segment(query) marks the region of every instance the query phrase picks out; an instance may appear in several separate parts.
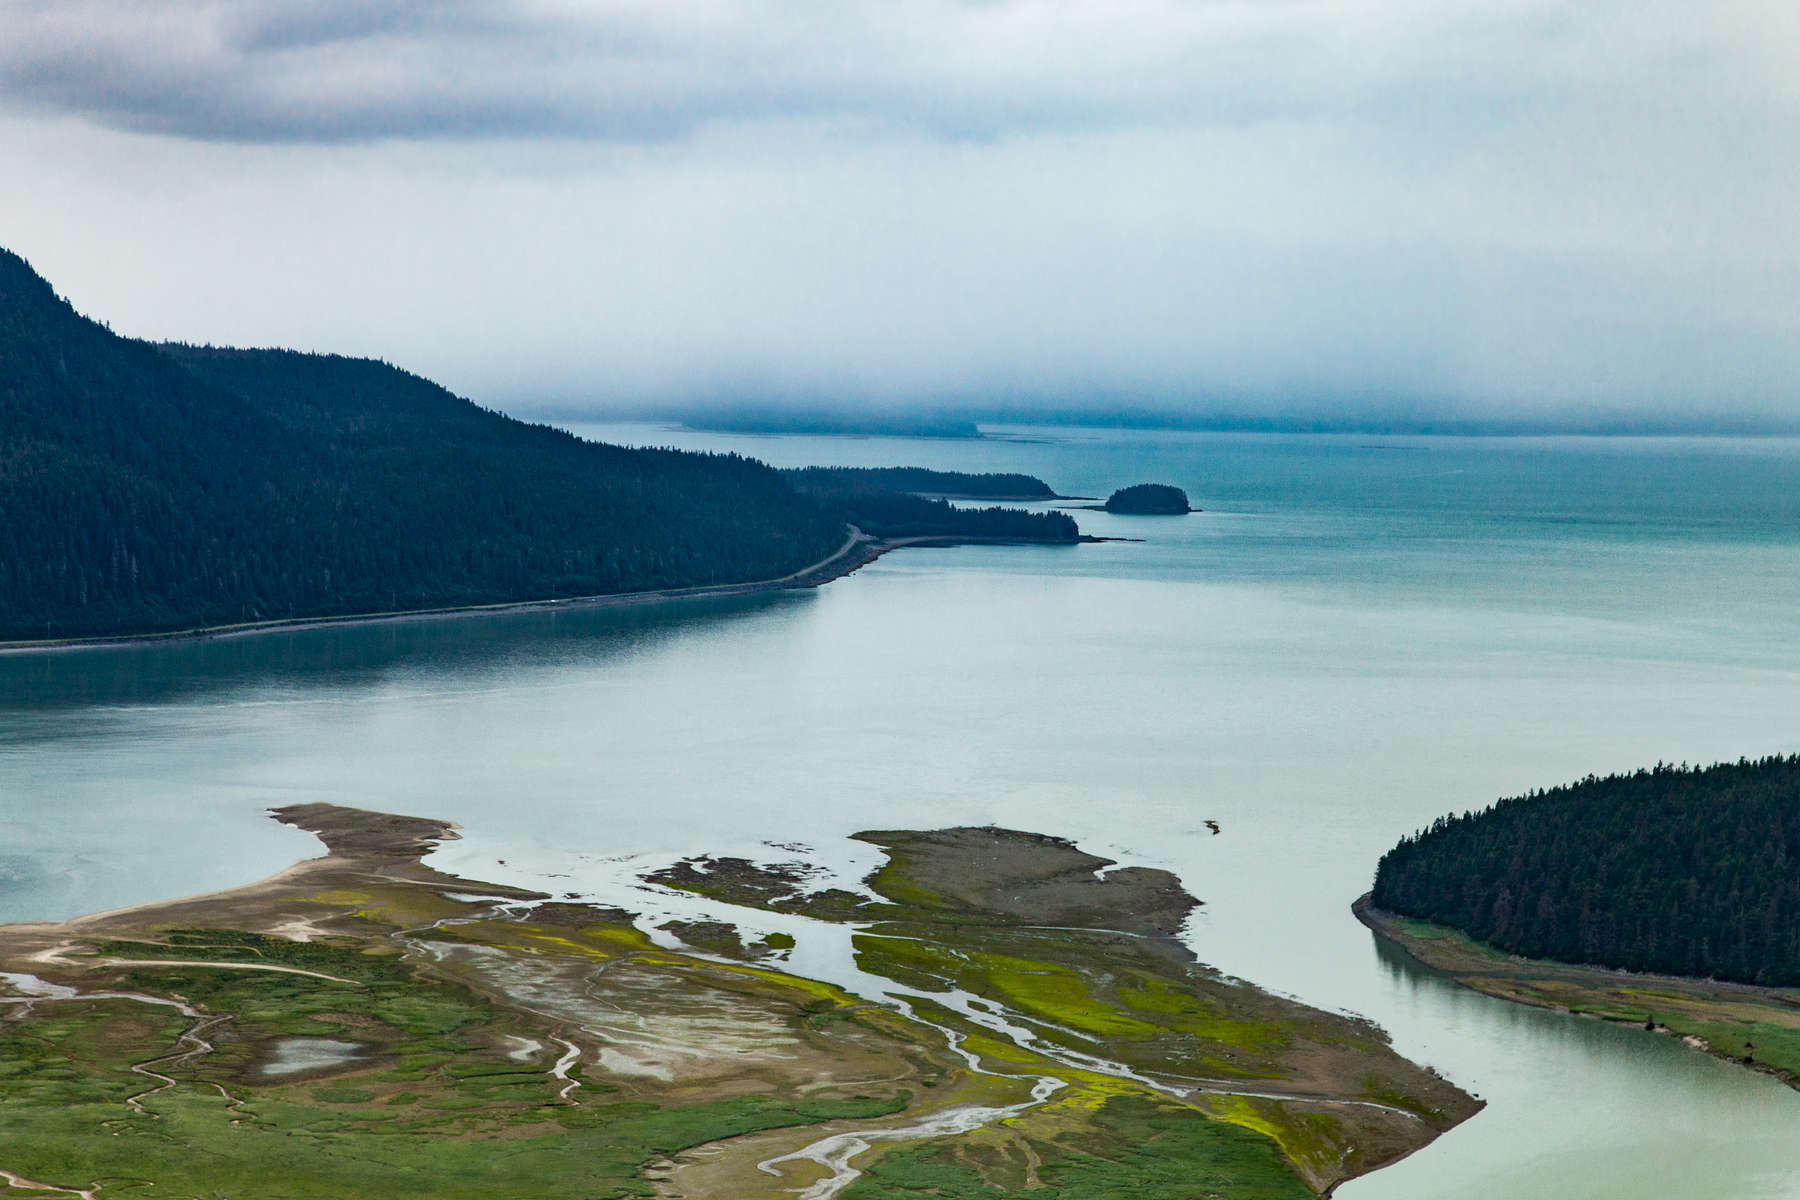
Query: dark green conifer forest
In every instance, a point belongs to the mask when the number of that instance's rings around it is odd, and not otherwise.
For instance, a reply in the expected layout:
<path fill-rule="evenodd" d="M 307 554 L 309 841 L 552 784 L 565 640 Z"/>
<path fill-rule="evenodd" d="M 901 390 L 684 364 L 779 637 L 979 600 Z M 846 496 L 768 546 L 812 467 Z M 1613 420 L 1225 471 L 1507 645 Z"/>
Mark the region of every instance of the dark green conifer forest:
<path fill-rule="evenodd" d="M 854 483 L 893 491 L 962 499 L 1051 500 L 1060 498 L 1048 484 L 1033 476 L 1015 473 L 969 473 L 933 470 L 917 467 L 854 468 L 850 467 L 809 467 L 785 472 L 800 486 L 831 486 Z"/>
<path fill-rule="evenodd" d="M 1379 865 L 1371 900 L 1378 908 L 1455 927 L 1500 949 L 1530 957 L 1624 969 L 1777 986 L 1800 985 L 1800 757 L 1772 757 L 1701 768 L 1668 766 L 1580 782 L 1498 802 L 1484 811 L 1442 818 L 1388 852 Z"/>
<path fill-rule="evenodd" d="M 78 314 L 18 257 L 0 250 L 0 640 L 102 635 L 262 620 L 582 595 L 775 578 L 829 555 L 845 538 L 843 515 L 798 494 L 775 470 L 742 457 L 612 448 L 483 409 L 433 384 L 380 362 L 286 352 L 160 347 L 117 336 Z"/>
<path fill-rule="evenodd" d="M 1171 485 L 1146 483 L 1129 486 L 1115 491 L 1102 505 L 1106 511 L 1125 514 L 1167 515 L 1192 512 L 1185 490 Z"/>
<path fill-rule="evenodd" d="M 845 542 L 849 522 L 876 536 L 935 535 L 1072 542 L 1077 530 L 1065 515 L 962 509 L 830 472 L 789 477 L 744 456 L 606 446 L 479 407 L 420 377 L 381 362 L 280 350 L 242 350 L 131 341 L 80 315 L 19 257 L 0 249 L 0 641 L 152 633 L 249 622 L 562 598 L 776 579 L 824 559 Z M 897 483 L 936 473 L 901 468 Z"/>
<path fill-rule="evenodd" d="M 1075 521 L 1062 512 L 1035 512 L 1008 507 L 960 508 L 944 500 L 893 490 L 868 482 L 864 472 L 854 469 L 812 467 L 786 473 L 800 492 L 841 513 L 862 531 L 881 537 L 933 536 L 1073 543 L 1080 537 Z"/>

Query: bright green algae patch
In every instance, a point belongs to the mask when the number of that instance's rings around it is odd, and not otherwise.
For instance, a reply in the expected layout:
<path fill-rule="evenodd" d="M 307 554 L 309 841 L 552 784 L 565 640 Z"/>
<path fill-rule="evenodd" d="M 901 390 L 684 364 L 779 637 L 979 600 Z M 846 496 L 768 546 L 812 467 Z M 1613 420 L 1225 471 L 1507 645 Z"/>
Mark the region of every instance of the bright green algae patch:
<path fill-rule="evenodd" d="M 990 1070 L 1063 1080 L 1053 1098 L 997 1125 L 923 1143 L 881 1143 L 846 1197 L 919 1193 L 952 1197 L 1122 1195 L 1287 1196 L 1322 1190 L 1415 1148 L 1479 1107 L 1452 1086 L 1398 1058 L 1375 1026 L 1275 997 L 1204 969 L 1173 936 L 1196 903 L 1169 873 L 1139 868 L 1118 869 L 1057 839 L 993 829 L 859 834 L 885 851 L 888 860 L 865 881 L 875 898 L 808 889 L 801 865 L 763 867 L 738 859 L 694 860 L 658 874 L 657 882 L 744 905 L 861 925 L 853 940 L 858 967 L 899 985 L 920 1017 L 954 1033 Z M 1237 1164 L 1195 1192 L 1193 1162 L 1174 1169 L 1177 1147 L 1190 1157 Z M 1163 1124 L 1119 1137 L 1126 1113 L 1154 1112 Z M 1009 1037 L 970 1018 L 965 1003 L 1024 1034 Z"/>
<path fill-rule="evenodd" d="M 998 1001 L 1045 1040 L 1085 1053 L 1106 1053 L 1127 1064 L 1190 1074 L 1275 1078 L 1282 1073 L 1275 1060 L 1288 1047 L 1293 1031 L 1279 1020 L 1227 1009 L 1194 990 L 1171 981 L 1164 959 L 1132 953 L 1130 944 L 1063 931 L 1054 937 L 1002 928 L 980 932 L 959 926 L 953 942 L 868 933 L 855 938 L 860 966 L 933 993 L 952 985 Z"/>
<path fill-rule="evenodd" d="M 1296 1177 L 1272 1141 L 1233 1124 L 1195 1119 L 1191 1109 L 1138 1097 L 1119 1097 L 1094 1109 L 1085 1130 L 1053 1140 L 1027 1138 L 1029 1151 L 998 1167 L 988 1160 L 979 1168 L 950 1140 L 896 1149 L 881 1155 L 843 1194 L 844 1200 L 918 1200 L 931 1196 L 965 1197 L 969 1200 L 998 1200 L 1027 1193 L 1036 1200 L 1185 1200 L 1217 1196 L 1243 1200 L 1306 1200 L 1313 1195 Z"/>

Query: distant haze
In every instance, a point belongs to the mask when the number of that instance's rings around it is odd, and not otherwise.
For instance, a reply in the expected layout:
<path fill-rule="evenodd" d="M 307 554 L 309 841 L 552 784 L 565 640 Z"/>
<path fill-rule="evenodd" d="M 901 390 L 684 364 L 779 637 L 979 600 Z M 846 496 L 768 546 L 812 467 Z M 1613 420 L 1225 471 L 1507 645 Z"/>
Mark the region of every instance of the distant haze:
<path fill-rule="evenodd" d="M 1040 417 L 1079 411 L 1256 425 L 1761 429 L 1800 424 L 1800 8 L 1788 3 L 1567 0 L 737 0 L 20 0 L 0 6 L 0 243 L 23 254 L 81 309 L 132 335 L 378 355 L 509 411 L 602 414 L 716 406 L 904 410 Z"/>

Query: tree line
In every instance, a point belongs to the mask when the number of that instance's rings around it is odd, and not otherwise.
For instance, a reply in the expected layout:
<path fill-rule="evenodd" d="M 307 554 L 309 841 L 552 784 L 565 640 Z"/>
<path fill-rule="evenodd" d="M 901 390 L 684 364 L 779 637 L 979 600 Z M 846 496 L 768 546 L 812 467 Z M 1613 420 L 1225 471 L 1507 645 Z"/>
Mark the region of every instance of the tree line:
<path fill-rule="evenodd" d="M 864 532 L 883 537 L 929 536 L 995 538 L 1051 543 L 1074 542 L 1080 537 L 1075 521 L 1063 512 L 1036 512 L 1009 507 L 961 508 L 944 500 L 893 490 L 865 482 L 858 470 L 814 467 L 786 473 L 799 492 L 842 514 Z"/>
<path fill-rule="evenodd" d="M 1771 986 L 1800 985 L 1800 755 L 1746 760 L 1703 768 L 1667 765 L 1570 784 L 1500 801 L 1485 810 L 1444 817 L 1387 852 L 1378 869 L 1371 900 L 1379 908 L 1448 925 L 1504 950 L 1525 956 L 1639 971 L 1695 976 Z"/>
<path fill-rule="evenodd" d="M 487 410 L 387 363 L 330 355 L 148 343 L 127 339 L 80 315 L 19 257 L 0 249 L 0 640 L 113 635 L 277 619 L 405 610 L 744 582 L 787 575 L 827 556 L 844 540 L 848 520 L 875 534 L 934 533 L 1072 541 L 1074 524 L 1061 514 L 969 511 L 868 485 L 797 487 L 779 472 L 745 456 L 606 446 Z"/>
<path fill-rule="evenodd" d="M 480 408 L 417 376 L 374 361 L 293 353 L 151 345 L 119 337 L 75 313 L 17 255 L 0 254 L 0 640 L 138 632 L 257 620 L 432 607 L 743 581 L 784 575 L 830 554 L 844 537 L 843 516 L 798 493 L 774 470 L 745 457 L 606 447 Z"/>
<path fill-rule="evenodd" d="M 887 490 L 932 496 L 971 499 L 1052 500 L 1060 498 L 1044 481 L 1033 476 L 1017 473 L 970 473 L 934 470 L 917 467 L 851 468 L 817 466 L 783 471 L 801 488 L 830 487 L 853 483 Z"/>

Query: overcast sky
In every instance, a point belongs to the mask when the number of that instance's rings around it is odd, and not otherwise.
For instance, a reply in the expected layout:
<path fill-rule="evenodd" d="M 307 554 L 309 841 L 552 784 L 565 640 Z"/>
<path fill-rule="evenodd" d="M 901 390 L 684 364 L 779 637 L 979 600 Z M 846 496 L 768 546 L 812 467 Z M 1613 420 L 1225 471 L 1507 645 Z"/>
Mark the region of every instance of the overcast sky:
<path fill-rule="evenodd" d="M 1789 1 L 1437 0 L 733 0 L 0 0 L 0 244 L 23 254 L 82 310 L 136 336 L 377 354 L 500 408 L 608 407 L 721 400 L 1132 407 L 1331 416 L 1351 412 L 1587 417 L 1595 413 L 1800 414 L 1800 8 Z"/>

